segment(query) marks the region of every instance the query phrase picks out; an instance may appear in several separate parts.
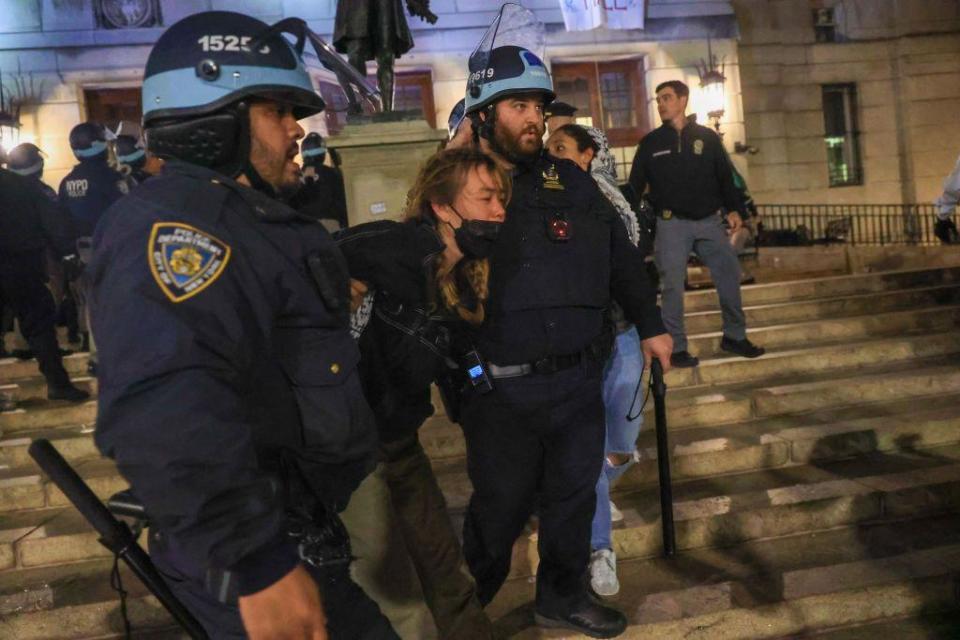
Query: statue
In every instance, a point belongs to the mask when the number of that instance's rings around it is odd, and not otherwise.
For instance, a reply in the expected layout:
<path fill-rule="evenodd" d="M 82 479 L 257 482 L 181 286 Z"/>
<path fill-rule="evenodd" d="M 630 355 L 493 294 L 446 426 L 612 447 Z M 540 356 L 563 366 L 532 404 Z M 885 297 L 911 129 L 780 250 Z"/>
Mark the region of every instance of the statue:
<path fill-rule="evenodd" d="M 377 79 L 384 111 L 392 111 L 394 94 L 394 60 L 410 50 L 414 44 L 403 8 L 401 0 L 338 0 L 333 43 L 336 51 L 347 54 L 350 64 L 366 77 L 366 60 L 377 60 Z M 404 0 L 411 16 L 415 16 L 431 24 L 437 22 L 437 16 L 429 11 L 429 0 Z M 359 103 L 352 94 L 353 90 L 349 85 L 345 87 L 351 107 L 351 113 L 359 113 Z"/>

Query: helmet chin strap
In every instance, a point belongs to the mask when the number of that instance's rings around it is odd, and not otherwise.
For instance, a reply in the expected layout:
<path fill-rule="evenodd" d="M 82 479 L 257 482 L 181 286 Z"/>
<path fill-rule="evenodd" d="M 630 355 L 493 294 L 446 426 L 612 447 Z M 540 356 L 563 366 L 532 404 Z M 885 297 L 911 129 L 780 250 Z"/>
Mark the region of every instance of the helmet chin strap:
<path fill-rule="evenodd" d="M 243 101 L 236 105 L 235 115 L 238 125 L 238 150 L 244 154 L 245 160 L 239 170 L 232 178 L 237 178 L 241 175 L 245 176 L 249 182 L 250 187 L 273 198 L 278 198 L 277 190 L 263 178 L 253 165 L 251 160 L 252 144 L 252 136 L 249 111 L 249 105 Z"/>

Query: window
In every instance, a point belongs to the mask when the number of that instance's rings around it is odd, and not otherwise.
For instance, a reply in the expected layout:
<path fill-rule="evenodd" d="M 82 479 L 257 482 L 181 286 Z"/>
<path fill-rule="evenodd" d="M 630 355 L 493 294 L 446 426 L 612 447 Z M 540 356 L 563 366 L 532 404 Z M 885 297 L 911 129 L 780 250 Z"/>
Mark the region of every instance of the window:
<path fill-rule="evenodd" d="M 553 65 L 552 70 L 558 99 L 579 108 L 575 121 L 581 125 L 598 127 L 606 133 L 614 156 L 617 162 L 617 177 L 622 183 L 627 180 L 635 149 L 640 139 L 649 129 L 643 81 L 642 59 L 632 59 L 614 62 L 558 63 Z"/>
<path fill-rule="evenodd" d="M 411 111 L 419 113 L 432 128 L 436 128 L 436 112 L 435 108 L 431 72 L 410 72 L 397 74 L 396 78 L 394 96 L 394 111 Z"/>
<path fill-rule="evenodd" d="M 827 152 L 829 183 L 831 187 L 858 185 L 863 184 L 863 176 L 859 146 L 859 135 L 857 117 L 856 85 L 852 84 L 823 85 L 823 105 L 825 129 L 825 141 Z"/>
<path fill-rule="evenodd" d="M 821 43 L 830 43 L 838 41 L 838 36 L 837 27 L 835 19 L 835 12 L 833 8 L 821 8 L 813 10 L 814 27 L 816 42 Z"/>
<path fill-rule="evenodd" d="M 84 97 L 88 120 L 103 124 L 115 132 L 122 121 L 130 124 L 124 126 L 124 131 L 131 125 L 136 125 L 138 130 L 142 117 L 142 103 L 141 90 L 137 88 L 117 88 L 113 89 L 84 89 Z"/>

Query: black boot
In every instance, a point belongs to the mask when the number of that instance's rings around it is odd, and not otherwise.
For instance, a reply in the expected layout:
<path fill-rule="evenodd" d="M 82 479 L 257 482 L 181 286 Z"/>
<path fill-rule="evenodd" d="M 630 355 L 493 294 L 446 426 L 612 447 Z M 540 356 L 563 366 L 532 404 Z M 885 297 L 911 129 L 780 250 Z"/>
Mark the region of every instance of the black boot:
<path fill-rule="evenodd" d="M 628 623 L 623 613 L 616 609 L 605 605 L 596 599 L 588 597 L 582 597 L 577 604 L 562 612 L 549 612 L 535 609 L 535 622 L 539 627 L 569 629 L 593 638 L 613 638 L 622 634 L 626 629 Z"/>
<path fill-rule="evenodd" d="M 47 382 L 48 391 L 46 396 L 51 400 L 67 400 L 73 402 L 80 402 L 89 399 L 90 395 L 87 391 L 78 388 L 72 384 L 62 362 L 60 351 L 54 332 L 52 330 L 40 336 L 35 336 L 28 339 L 36 356 L 40 370 Z"/>

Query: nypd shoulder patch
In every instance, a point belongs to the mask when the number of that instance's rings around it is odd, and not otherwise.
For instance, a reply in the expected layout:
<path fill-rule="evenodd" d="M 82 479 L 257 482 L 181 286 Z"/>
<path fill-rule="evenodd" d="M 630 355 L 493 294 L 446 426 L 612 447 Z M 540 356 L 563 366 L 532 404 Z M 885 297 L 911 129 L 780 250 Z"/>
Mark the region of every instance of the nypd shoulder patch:
<path fill-rule="evenodd" d="M 158 222 L 153 225 L 148 244 L 148 257 L 151 273 L 165 295 L 174 303 L 178 303 L 198 294 L 210 285 L 224 272 L 230 257 L 231 247 L 209 234 L 184 223 L 174 222 Z"/>

